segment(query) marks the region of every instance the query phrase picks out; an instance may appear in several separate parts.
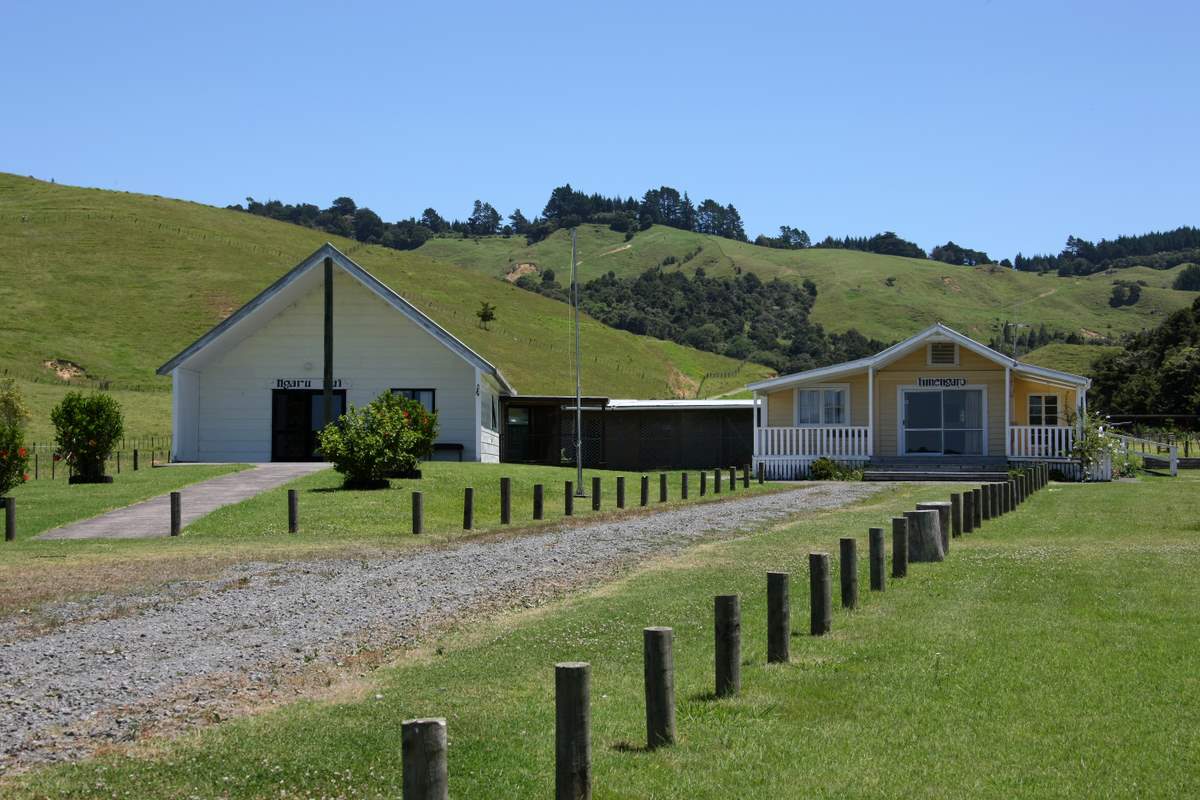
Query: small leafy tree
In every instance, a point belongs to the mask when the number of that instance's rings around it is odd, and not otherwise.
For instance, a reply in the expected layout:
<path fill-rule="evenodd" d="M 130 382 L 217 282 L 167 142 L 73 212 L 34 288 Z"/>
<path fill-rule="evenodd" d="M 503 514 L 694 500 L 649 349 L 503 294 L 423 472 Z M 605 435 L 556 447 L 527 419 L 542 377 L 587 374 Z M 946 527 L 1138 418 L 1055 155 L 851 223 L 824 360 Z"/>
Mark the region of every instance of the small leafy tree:
<path fill-rule="evenodd" d="M 28 454 L 24 444 L 25 426 L 30 416 L 18 389 L 12 379 L 4 379 L 0 384 L 0 497 L 6 496 L 13 488 L 27 480 Z"/>
<path fill-rule="evenodd" d="M 480 308 L 476 311 L 476 315 L 480 321 L 480 326 L 487 331 L 490 322 L 494 321 L 496 317 L 495 310 L 495 306 L 487 301 L 481 301 Z"/>
<path fill-rule="evenodd" d="M 75 474 L 77 482 L 89 483 L 104 482 L 105 463 L 123 434 L 123 416 L 118 402 L 108 394 L 101 393 L 85 394 L 81 392 L 69 392 L 51 412 L 51 418 L 56 430 L 56 449 Z"/>
<path fill-rule="evenodd" d="M 1076 426 L 1077 436 L 1072 448 L 1072 456 L 1080 461 L 1083 467 L 1085 476 L 1106 459 L 1116 459 L 1121 452 L 1120 442 L 1113 436 L 1107 434 L 1105 419 L 1093 413 L 1088 412 L 1082 416 L 1070 415 L 1067 422 Z"/>
<path fill-rule="evenodd" d="M 387 476 L 413 471 L 420 459 L 429 455 L 438 432 L 437 414 L 429 412 L 418 402 L 386 392 L 363 408 L 350 407 L 346 414 L 323 428 L 319 434 L 319 452 L 343 474 L 345 488 L 381 488 L 387 485 Z"/>

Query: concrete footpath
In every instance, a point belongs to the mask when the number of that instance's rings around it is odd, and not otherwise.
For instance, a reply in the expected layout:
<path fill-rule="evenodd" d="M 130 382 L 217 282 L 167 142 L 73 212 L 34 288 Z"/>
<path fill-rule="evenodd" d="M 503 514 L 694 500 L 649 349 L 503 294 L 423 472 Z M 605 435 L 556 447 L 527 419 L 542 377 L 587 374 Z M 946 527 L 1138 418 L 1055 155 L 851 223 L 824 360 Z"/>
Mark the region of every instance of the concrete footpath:
<path fill-rule="evenodd" d="M 181 489 L 181 518 L 183 527 L 219 508 L 253 497 L 299 477 L 328 468 L 325 463 L 271 463 L 255 465 L 249 469 L 200 482 Z M 117 539 L 167 537 L 170 532 L 170 502 L 169 493 L 88 519 L 50 530 L 34 537 L 39 540 L 102 538 Z M 175 467 L 159 467 L 167 470 Z"/>

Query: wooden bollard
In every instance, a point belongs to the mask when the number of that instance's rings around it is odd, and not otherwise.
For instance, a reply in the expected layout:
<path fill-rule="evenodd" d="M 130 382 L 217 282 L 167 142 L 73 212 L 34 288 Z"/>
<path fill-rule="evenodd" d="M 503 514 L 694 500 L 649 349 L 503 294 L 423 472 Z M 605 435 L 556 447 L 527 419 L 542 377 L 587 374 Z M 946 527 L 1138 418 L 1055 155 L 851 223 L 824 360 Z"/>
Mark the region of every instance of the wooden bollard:
<path fill-rule="evenodd" d="M 769 663 L 787 663 L 790 658 L 790 599 L 789 574 L 782 572 L 768 572 L 767 577 L 767 626 L 768 632 L 767 659 Z"/>
<path fill-rule="evenodd" d="M 503 476 L 500 480 L 500 523 L 506 525 L 511 523 L 511 479 Z"/>
<path fill-rule="evenodd" d="M 1015 510 L 1016 502 L 1016 481 L 1011 478 L 1005 484 L 1007 492 L 1005 512 L 1010 512 Z"/>
<path fill-rule="evenodd" d="M 831 597 L 830 559 L 827 553 L 816 552 L 809 554 L 810 588 L 810 634 L 814 636 L 824 635 L 830 632 L 832 618 Z"/>
<path fill-rule="evenodd" d="M 649 477 L 646 475 L 642 475 L 640 479 L 640 506 L 647 506 L 649 501 Z"/>
<path fill-rule="evenodd" d="M 544 488 L 543 484 L 535 484 L 533 488 L 533 520 L 544 520 Z"/>
<path fill-rule="evenodd" d="M 463 517 L 463 530 L 473 530 L 474 504 L 474 489 L 471 487 L 464 487 Z"/>
<path fill-rule="evenodd" d="M 980 487 L 981 507 L 982 519 L 989 521 L 993 518 L 992 503 L 993 490 L 992 489 L 993 484 L 985 484 Z"/>
<path fill-rule="evenodd" d="M 973 497 L 973 530 L 978 530 L 982 527 L 983 515 L 982 517 L 983 496 L 983 492 L 981 488 L 975 488 L 970 491 Z"/>
<path fill-rule="evenodd" d="M 707 472 L 701 470 L 699 474 L 700 480 L 699 493 L 701 497 L 705 496 L 707 492 Z"/>
<path fill-rule="evenodd" d="M 601 477 L 592 477 L 592 511 L 601 511 Z"/>
<path fill-rule="evenodd" d="M 406 720 L 402 722 L 402 800 L 448 800 L 447 732 L 445 718 Z"/>
<path fill-rule="evenodd" d="M 293 534 L 298 532 L 299 527 L 298 510 L 298 491 L 294 489 L 289 489 L 287 493 L 288 525 L 288 532 Z"/>
<path fill-rule="evenodd" d="M 737 480 L 736 467 L 732 466 L 729 469 L 729 487 L 731 491 L 735 490 L 737 486 Z"/>
<path fill-rule="evenodd" d="M 568 480 L 564 485 L 564 516 L 573 516 L 574 504 L 574 487 L 573 482 Z"/>
<path fill-rule="evenodd" d="M 180 535 L 181 529 L 181 493 L 173 490 L 170 494 L 170 536 L 175 537 Z"/>
<path fill-rule="evenodd" d="M 412 494 L 412 506 L 411 510 L 412 518 L 412 531 L 413 535 L 421 535 L 423 531 L 424 514 L 423 513 L 423 493 L 415 490 Z"/>
<path fill-rule="evenodd" d="M 939 562 L 944 560 L 945 555 L 939 528 L 939 513 L 932 509 L 919 509 L 915 511 L 904 512 L 908 530 L 908 561 L 913 562 Z"/>
<path fill-rule="evenodd" d="M 950 499 L 951 504 L 950 513 L 951 535 L 956 538 L 961 536 L 964 529 L 963 494 L 959 493 L 952 493 Z"/>
<path fill-rule="evenodd" d="M 585 662 L 564 662 L 555 665 L 555 698 L 556 720 L 555 755 L 555 800 L 588 800 L 592 797 L 591 784 L 590 693 L 590 665 Z"/>
<path fill-rule="evenodd" d="M 906 578 L 908 561 L 908 542 L 907 521 L 905 517 L 892 518 L 893 546 L 892 578 Z"/>
<path fill-rule="evenodd" d="M 761 461 L 758 465 L 757 475 L 758 481 L 761 486 L 765 481 L 765 463 Z"/>
<path fill-rule="evenodd" d="M 750 469 L 749 465 L 743 465 L 742 470 L 742 484 L 744 489 L 749 488 L 750 484 Z"/>
<path fill-rule="evenodd" d="M 647 734 L 647 748 L 652 749 L 674 743 L 676 736 L 674 690 L 674 670 L 672 640 L 673 632 L 670 627 L 649 627 L 644 629 L 644 670 Z"/>
<path fill-rule="evenodd" d="M 916 509 L 937 511 L 937 534 L 941 542 L 942 556 L 949 554 L 951 530 L 951 503 L 947 501 L 917 502 Z M 910 545 L 910 560 L 919 561 L 924 559 L 913 556 L 914 550 Z M 913 531 L 910 524 L 910 533 Z"/>
<path fill-rule="evenodd" d="M 740 603 L 738 595 L 720 595 L 715 597 L 714 608 L 715 638 L 715 696 L 720 697 L 736 696 L 740 691 L 740 634 L 741 626 Z"/>
<path fill-rule="evenodd" d="M 884 535 L 883 528 L 873 527 L 869 529 L 869 555 L 870 587 L 871 591 L 885 591 L 885 569 L 886 559 Z"/>
<path fill-rule="evenodd" d="M 668 498 L 668 477 L 666 473 L 661 473 L 659 481 L 659 502 L 667 502 Z"/>
<path fill-rule="evenodd" d="M 713 469 L 713 494 L 721 494 L 721 486 L 722 478 L 720 468 Z"/>
<path fill-rule="evenodd" d="M 689 480 L 689 475 L 686 471 L 681 474 L 680 495 L 682 500 L 688 500 Z"/>
<path fill-rule="evenodd" d="M 969 533 L 974 530 L 975 504 L 975 495 L 974 490 L 968 489 L 961 494 L 961 524 L 963 533 Z"/>
<path fill-rule="evenodd" d="M 132 467 L 133 471 L 139 471 L 139 450 L 135 448 L 132 452 Z"/>
<path fill-rule="evenodd" d="M 1030 492 L 1029 487 L 1029 475 L 1024 472 L 1017 477 L 1018 487 L 1018 501 L 1022 504 L 1027 500 Z"/>
<path fill-rule="evenodd" d="M 616 479 L 616 503 L 618 509 L 625 509 L 625 476 L 618 476 Z"/>
<path fill-rule="evenodd" d="M 839 571 L 842 608 L 853 609 L 857 608 L 858 588 L 858 569 L 856 541 L 853 537 L 842 537 L 840 541 L 840 564 Z"/>
<path fill-rule="evenodd" d="M 10 496 L 2 499 L 4 503 L 5 529 L 4 537 L 6 542 L 15 541 L 16 535 L 16 504 L 15 499 Z"/>
<path fill-rule="evenodd" d="M 121 474 L 121 452 L 118 450 L 116 453 L 116 472 L 118 475 Z"/>

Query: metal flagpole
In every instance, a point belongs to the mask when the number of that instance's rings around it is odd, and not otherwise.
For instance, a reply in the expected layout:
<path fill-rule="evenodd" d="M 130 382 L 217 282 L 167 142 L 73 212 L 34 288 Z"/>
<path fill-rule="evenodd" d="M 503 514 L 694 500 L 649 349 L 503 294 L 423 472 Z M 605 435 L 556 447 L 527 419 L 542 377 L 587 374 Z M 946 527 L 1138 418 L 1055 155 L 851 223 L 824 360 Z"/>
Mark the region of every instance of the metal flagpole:
<path fill-rule="evenodd" d="M 575 486 L 575 496 L 580 497 L 586 496 L 584 489 L 582 457 L 582 419 L 581 374 L 581 354 L 579 312 L 579 291 L 577 271 L 576 248 L 576 228 L 572 228 L 571 234 L 572 244 L 571 258 L 572 292 L 574 307 L 575 345 L 576 410 L 576 425 L 575 438 L 577 473 L 577 478 Z"/>

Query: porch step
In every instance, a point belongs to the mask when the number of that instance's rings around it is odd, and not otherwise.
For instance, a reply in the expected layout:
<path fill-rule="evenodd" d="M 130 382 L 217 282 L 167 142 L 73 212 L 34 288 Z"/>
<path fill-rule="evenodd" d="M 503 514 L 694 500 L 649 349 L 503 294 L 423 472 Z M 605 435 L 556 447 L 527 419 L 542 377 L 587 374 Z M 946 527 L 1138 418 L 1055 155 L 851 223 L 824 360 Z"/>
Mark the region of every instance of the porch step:
<path fill-rule="evenodd" d="M 1006 471 L 974 471 L 947 469 L 896 469 L 869 469 L 864 472 L 863 480 L 868 481 L 946 481 L 976 483 L 1003 482 L 1010 478 Z"/>

